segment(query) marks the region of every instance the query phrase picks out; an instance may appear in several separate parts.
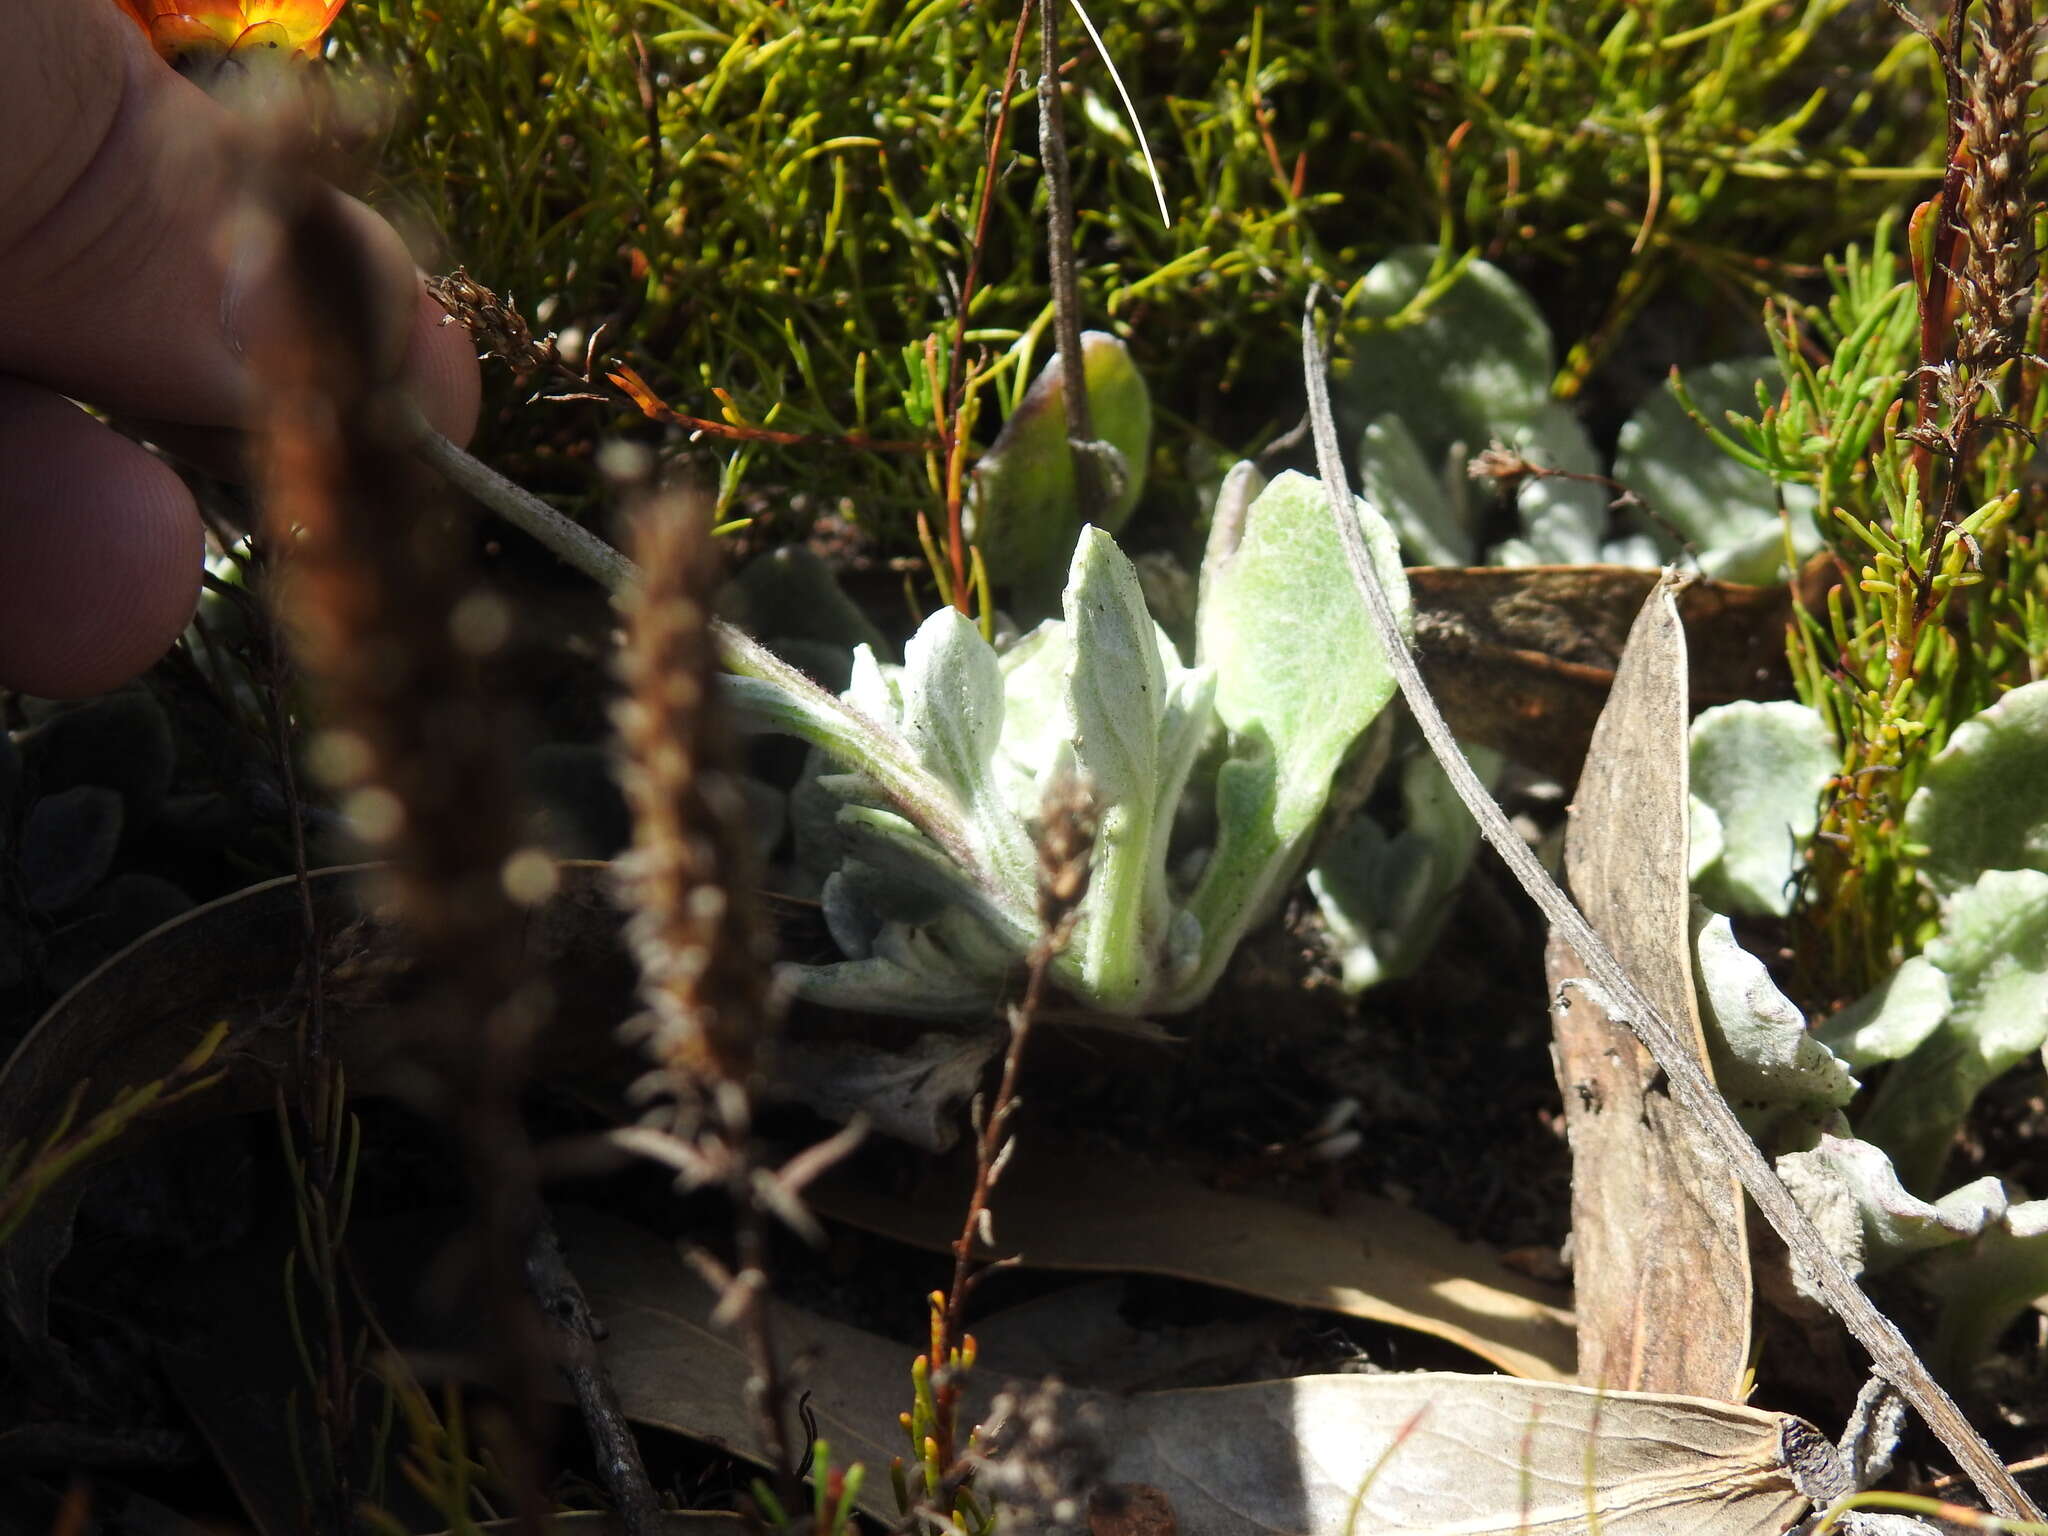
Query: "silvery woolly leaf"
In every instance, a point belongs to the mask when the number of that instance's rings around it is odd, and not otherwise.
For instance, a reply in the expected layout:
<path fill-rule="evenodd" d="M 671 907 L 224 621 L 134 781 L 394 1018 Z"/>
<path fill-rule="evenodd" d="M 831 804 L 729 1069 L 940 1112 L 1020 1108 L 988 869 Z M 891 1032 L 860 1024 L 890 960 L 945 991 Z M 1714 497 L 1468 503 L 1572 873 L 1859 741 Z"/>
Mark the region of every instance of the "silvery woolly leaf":
<path fill-rule="evenodd" d="M 1201 620 L 1202 652 L 1217 671 L 1216 710 L 1236 741 L 1265 746 L 1277 760 L 1279 833 L 1284 839 L 1299 836 L 1320 814 L 1338 763 L 1391 697 L 1396 684 L 1354 590 L 1319 481 L 1291 470 L 1275 479 L 1252 506 L 1238 551 L 1217 573 Z M 1352 500 L 1370 553 L 1404 626 L 1409 616 L 1408 586 L 1393 533 L 1369 502 Z"/>
<path fill-rule="evenodd" d="M 1361 813 L 1329 840 L 1308 879 L 1341 962 L 1345 990 L 1354 994 L 1407 973 L 1427 954 L 1449 913 L 1479 841 L 1478 824 L 1463 807 L 1434 756 L 1425 751 L 1411 755 L 1402 772 L 1403 826 L 1392 837 L 1369 815 Z M 1466 747 L 1465 756 L 1488 787 L 1499 774 L 1503 759 L 1487 748 Z"/>
<path fill-rule="evenodd" d="M 1008 980 L 1004 973 L 979 973 L 964 966 L 928 935 L 895 922 L 877 932 L 868 957 L 826 965 L 791 965 L 785 972 L 799 996 L 832 1007 L 938 1018 L 985 1013 L 996 1005 Z"/>
<path fill-rule="evenodd" d="M 1787 522 L 1779 516 L 1781 503 L 1787 515 L 1795 557 L 1802 558 L 1820 547 L 1811 514 L 1816 498 L 1807 486 L 1773 484 L 1769 477 L 1725 455 L 1691 417 L 1668 381 L 1645 400 L 1622 430 L 1614 474 L 1657 514 L 1657 537 L 1667 558 L 1679 553 L 1678 544 L 1661 528 L 1673 528 L 1698 550 L 1702 570 L 1716 580 L 1766 585 L 1782 579 Z M 1759 381 L 1775 392 L 1780 377 L 1773 358 L 1728 360 L 1684 372 L 1683 386 L 1705 418 L 1719 428 L 1729 410 L 1755 414 Z"/>
<path fill-rule="evenodd" d="M 1718 863 L 1725 849 L 1723 829 L 1718 814 L 1696 795 L 1689 795 L 1688 882 L 1696 888 L 1703 875 Z"/>
<path fill-rule="evenodd" d="M 2048 873 L 2031 870 L 1988 870 L 1950 900 L 1940 932 L 1924 953 L 1947 977 L 1952 1001 L 1946 1017 L 1924 1042 L 1887 1075 L 1872 1106 L 1859 1123 L 1859 1134 L 1888 1151 L 1908 1188 L 1925 1191 L 1937 1181 L 1955 1133 L 1981 1088 L 2048 1042 Z"/>
<path fill-rule="evenodd" d="M 842 699 L 872 722 L 891 728 L 901 726 L 902 701 L 898 678 L 900 668 L 883 664 L 871 648 L 864 644 L 854 647 L 849 685 Z"/>
<path fill-rule="evenodd" d="M 1720 858 L 1693 875 L 1697 893 L 1712 909 L 1738 915 L 1786 915 L 1802 849 L 1818 824 L 1820 799 L 1839 757 L 1817 712 L 1792 701 L 1740 701 L 1701 712 L 1691 725 L 1691 794 L 1716 813 L 1723 844 Z"/>
<path fill-rule="evenodd" d="M 1163 940 L 1167 913 L 1153 902 L 1154 834 L 1164 837 L 1171 823 L 1159 827 L 1160 734 L 1169 704 L 1163 649 L 1171 654 L 1144 606 L 1135 571 L 1106 532 L 1088 527 L 1076 548 L 1063 606 L 1075 650 L 1068 695 L 1076 767 L 1095 795 L 1098 826 L 1086 920 L 1064 965 L 1078 967 L 1087 994 L 1113 1012 L 1140 1007 L 1153 978 L 1156 948 Z"/>
<path fill-rule="evenodd" d="M 1556 361 L 1550 329 L 1527 292 L 1501 269 L 1481 259 L 1467 262 L 1415 317 L 1396 327 L 1363 328 L 1354 341 L 1346 405 L 1363 421 L 1394 413 L 1407 423 L 1427 458 L 1441 456 L 1457 441 L 1474 451 L 1509 425 L 1533 421 L 1546 403 Z M 1412 245 L 1396 251 L 1371 268 L 1347 303 L 1358 321 L 1389 320 L 1424 294 L 1440 254 L 1434 246 Z"/>
<path fill-rule="evenodd" d="M 1587 479 L 1531 476 L 1518 485 L 1514 499 L 1522 535 L 1494 552 L 1495 564 L 1587 564 L 1599 561 L 1609 519 L 1610 492 L 1604 484 Z M 1531 422 L 1506 426 L 1498 435 L 1532 465 L 1566 471 L 1568 476 L 1596 476 L 1602 468 L 1594 444 L 1574 413 L 1559 402 L 1547 400 Z"/>
<path fill-rule="evenodd" d="M 1947 977 L 1923 955 L 1911 957 L 1873 990 L 1845 1006 L 1817 1028 L 1814 1035 L 1855 1069 L 1905 1057 L 1927 1039 L 1947 1015 L 1951 1000 Z"/>
<path fill-rule="evenodd" d="M 1403 552 L 1417 564 L 1458 567 L 1475 564 L 1475 550 L 1468 518 L 1469 506 L 1453 500 L 1440 477 L 1425 460 L 1413 434 L 1399 415 L 1389 414 L 1376 419 L 1366 427 L 1359 450 L 1359 473 L 1364 494 L 1377 506 L 1398 536 Z"/>
<path fill-rule="evenodd" d="M 928 772 L 952 789 L 967 812 L 967 835 L 979 852 L 981 867 L 965 883 L 982 888 L 988 900 L 1007 910 L 1006 923 L 1027 922 L 1035 901 L 1036 855 L 1019 817 L 1012 811 L 993 763 L 1005 722 L 1004 681 L 996 653 L 969 619 L 951 607 L 942 607 L 925 620 L 906 647 L 906 662 L 896 681 L 902 698 L 902 733 Z"/>
<path fill-rule="evenodd" d="M 988 766 L 1002 732 L 1004 709 L 1003 682 L 996 654 L 970 619 L 949 605 L 931 613 L 908 642 L 900 680 L 903 714 L 901 731 L 926 768 L 957 791 L 970 804 L 988 793 Z"/>
<path fill-rule="evenodd" d="M 1133 567 L 1105 531 L 1085 529 L 1076 549 L 1064 600 L 1067 627 L 1074 647 L 1068 698 L 1078 764 L 1091 783 L 1100 810 L 1149 799 L 1156 777 L 1159 727 L 1166 708 L 1166 682 L 1155 627 L 1145 606 Z"/>
<path fill-rule="evenodd" d="M 993 893 L 986 891 L 909 822 L 885 810 L 849 804 L 839 811 L 838 821 L 845 839 L 846 857 L 865 864 L 907 893 L 890 904 L 892 915 L 909 916 L 904 904 L 912 892 L 943 910 L 956 908 L 977 918 L 1020 952 L 1037 936 L 1030 909 L 1002 904 Z"/>
<path fill-rule="evenodd" d="M 1063 361 L 1056 353 L 1047 363 L 976 468 L 967 501 L 968 535 L 980 548 L 993 579 L 1032 591 L 1056 581 L 1080 529 L 1074 468 L 1066 433 Z M 1094 431 L 1119 457 L 1121 482 L 1100 514 L 1100 526 L 1111 533 L 1122 527 L 1145 487 L 1153 417 L 1149 393 L 1124 344 L 1109 333 L 1091 331 L 1082 334 L 1083 367 Z"/>
<path fill-rule="evenodd" d="M 1932 1364 L 1945 1374 L 1965 1372 L 1990 1349 L 2003 1329 L 2038 1296 L 2048 1292 L 2048 1200 L 2013 1203 L 1999 1179 L 1985 1176 L 1930 1202 L 1908 1192 L 1884 1151 L 1866 1141 L 1831 1135 L 1822 1137 L 1812 1150 L 1778 1158 L 1778 1168 L 1795 1195 L 1810 1213 L 1838 1204 L 1854 1211 L 1859 1227 L 1854 1252 L 1840 1255 L 1853 1261 L 1851 1267 L 1875 1274 L 1898 1270 L 1942 1300 Z"/>
<path fill-rule="evenodd" d="M 108 873 L 120 843 L 125 819 L 121 794 L 96 784 L 81 784 L 35 800 L 25 819 L 20 846 L 20 879 L 30 908 L 45 915 L 59 915 L 82 900 Z"/>
<path fill-rule="evenodd" d="M 1907 807 L 1906 834 L 1928 850 L 1920 865 L 1922 876 L 1945 898 L 1970 885 L 1982 871 L 1994 869 L 2048 869 L 2048 679 L 2011 690 L 1990 707 L 1959 726 L 1927 768 L 1921 785 Z"/>
<path fill-rule="evenodd" d="M 1039 815 L 1049 775 L 1068 748 L 1074 733 L 1069 714 L 1068 686 L 1074 659 L 1072 636 L 1064 620 L 1047 620 L 1012 644 L 1000 656 L 1005 702 L 1004 728 L 993 767 L 1012 813 L 1028 824 Z"/>
<path fill-rule="evenodd" d="M 1762 962 L 1738 945 L 1728 920 L 1695 903 L 1693 920 L 1698 989 L 1703 1023 L 1713 1052 L 1717 1084 L 1752 1134 L 1768 1147 L 1789 1114 L 1816 1123 L 1848 1103 L 1859 1087 L 1846 1065 L 1806 1030 L 1803 1013 L 1776 988 Z"/>

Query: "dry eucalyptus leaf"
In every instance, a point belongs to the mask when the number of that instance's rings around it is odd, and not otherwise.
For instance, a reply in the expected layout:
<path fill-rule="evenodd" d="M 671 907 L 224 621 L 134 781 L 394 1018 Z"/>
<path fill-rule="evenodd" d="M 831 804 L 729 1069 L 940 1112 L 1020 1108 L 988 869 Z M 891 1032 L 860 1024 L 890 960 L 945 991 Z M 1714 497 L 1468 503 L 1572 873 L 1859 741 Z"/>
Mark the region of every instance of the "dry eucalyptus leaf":
<path fill-rule="evenodd" d="M 1840 1485 L 1833 1450 L 1811 1425 L 1790 1416 L 1697 1398 L 1609 1392 L 1492 1377 L 1420 1372 L 1414 1375 L 1322 1376 L 1199 1391 L 1144 1394 L 1114 1410 L 1106 1430 L 1116 1451 L 1107 1476 L 1154 1485 L 1171 1500 L 1183 1531 L 1208 1536 L 1397 1536 L 1582 1536 L 1779 1536 L 1799 1519 L 1813 1490 Z"/>
<path fill-rule="evenodd" d="M 1348 1194 L 1333 1216 L 1276 1195 L 1213 1190 L 1188 1173 L 1122 1158 L 1114 1162 L 1037 1150 L 1026 1134 L 992 1201 L 997 1251 L 1041 1268 L 1162 1274 L 1425 1332 L 1451 1342 L 1516 1375 L 1554 1382 L 1572 1378 L 1572 1321 L 1557 1291 L 1509 1271 L 1490 1248 L 1463 1241 L 1431 1218 L 1388 1201 Z M 844 1167 L 813 1186 L 811 1203 L 823 1214 L 922 1247 L 944 1251 L 956 1239 L 967 1192 L 966 1180 L 951 1170 L 900 1196 L 882 1191 Z"/>
<path fill-rule="evenodd" d="M 1564 984 L 1587 974 L 1578 956 L 1559 938 L 1548 952 L 1558 1070 L 1574 1164 L 1573 1215 L 1580 1381 L 1599 1386 L 1735 1399 L 1748 1361 L 1752 1291 L 1741 1189 L 1661 1085 L 1661 1074 L 1640 1042 L 1583 987 Z M 1585 916 L 1646 995 L 1671 1019 L 1687 1022 L 1701 1061 L 1707 1057 L 1693 986 L 1687 847 L 1689 821 L 1686 644 L 1671 580 L 1656 585 L 1632 627 L 1610 698 L 1596 726 L 1573 805 L 1564 854 L 1570 887 Z"/>
<path fill-rule="evenodd" d="M 1618 1536 L 1781 1536 L 1808 1503 L 1808 1490 L 1839 1491 L 1842 1478 L 1831 1447 L 1810 1425 L 1789 1416 L 1700 1399 L 1608 1393 L 1495 1376 L 1326 1376 L 1123 1397 L 1078 1393 L 1110 1459 L 1105 1482 L 1146 1488 L 1149 1518 L 1169 1514 L 1185 1536 L 1321 1536 L 1397 1532 L 1470 1536 L 1601 1531 Z M 737 1340 L 707 1324 L 711 1300 L 667 1243 L 611 1219 L 564 1211 L 560 1222 L 571 1263 L 610 1335 L 601 1348 L 628 1416 L 759 1458 L 740 1390 L 748 1370 Z M 870 1471 L 861 1502 L 870 1513 L 893 1518 L 893 1501 L 879 1472 L 902 1444 L 896 1416 L 909 1399 L 908 1359 L 916 1351 L 787 1306 L 776 1307 L 777 1334 L 788 1356 L 805 1361 L 801 1383 L 837 1460 L 864 1460 Z M 1005 1385 L 984 1376 L 969 1384 L 973 1413 Z"/>
<path fill-rule="evenodd" d="M 754 1528 L 739 1514 L 713 1511 L 664 1511 L 655 1515 L 644 1536 L 745 1536 Z M 544 1536 L 627 1536 L 626 1528 L 615 1511 L 580 1511 L 551 1515 L 538 1528 Z M 522 1519 L 510 1518 L 476 1523 L 466 1529 L 482 1533 L 503 1533 L 507 1536 L 526 1536 L 530 1528 Z M 455 1536 L 445 1531 L 438 1536 Z"/>
<path fill-rule="evenodd" d="M 706 1442 L 758 1463 L 764 1459 L 746 1387 L 752 1371 L 741 1336 L 710 1321 L 714 1296 L 672 1245 L 641 1229 L 592 1212 L 564 1209 L 555 1214 L 568 1265 L 586 1292 L 593 1314 L 608 1331 L 599 1349 L 628 1418 Z M 897 1512 L 886 1472 L 891 1459 L 909 1450 L 897 1416 L 910 1405 L 912 1348 L 787 1305 L 773 1303 L 775 1335 L 784 1359 L 799 1362 L 795 1390 L 806 1393 L 819 1436 L 830 1443 L 835 1463 L 863 1462 L 869 1470 L 859 1503 L 871 1515 L 893 1520 Z"/>
<path fill-rule="evenodd" d="M 1658 572 L 1619 565 L 1409 569 L 1417 660 L 1448 722 L 1463 741 L 1489 746 L 1568 784 L 1577 776 L 1632 620 L 1658 579 Z M 1790 611 L 1787 590 L 1701 582 L 1678 594 L 1678 611 L 1695 640 L 1689 678 L 1692 701 L 1701 705 L 1790 694 L 1782 641 Z"/>

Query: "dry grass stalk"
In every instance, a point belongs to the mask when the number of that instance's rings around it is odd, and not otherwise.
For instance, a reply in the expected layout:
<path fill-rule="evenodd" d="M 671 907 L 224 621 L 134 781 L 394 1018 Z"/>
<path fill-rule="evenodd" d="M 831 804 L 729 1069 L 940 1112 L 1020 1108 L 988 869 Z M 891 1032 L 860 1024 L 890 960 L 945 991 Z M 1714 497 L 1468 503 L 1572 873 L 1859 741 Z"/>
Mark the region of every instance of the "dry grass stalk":
<path fill-rule="evenodd" d="M 553 866 L 517 848 L 512 748 L 503 717 L 483 686 L 482 664 L 511 638 L 511 609 L 476 576 L 470 556 L 471 529 L 408 449 L 410 408 L 377 342 L 401 323 L 337 200 L 285 151 L 268 161 L 259 207 L 270 216 L 286 289 L 285 324 L 254 360 L 259 375 L 267 534 L 282 560 L 288 624 L 322 707 L 323 730 L 308 754 L 365 840 L 389 859 L 385 890 L 412 943 L 427 989 L 416 1006 L 416 1040 L 429 1063 L 420 1106 L 450 1121 L 478 1204 L 474 1277 L 495 1346 L 486 1368 L 513 1408 L 508 1464 L 521 1485 L 523 1513 L 540 1518 L 539 1384 L 546 1349 L 521 1284 L 521 1265 L 539 1211 L 534 1162 L 518 1109 L 529 1042 L 542 1014 L 542 996 L 521 980 L 521 907 L 547 895 Z"/>

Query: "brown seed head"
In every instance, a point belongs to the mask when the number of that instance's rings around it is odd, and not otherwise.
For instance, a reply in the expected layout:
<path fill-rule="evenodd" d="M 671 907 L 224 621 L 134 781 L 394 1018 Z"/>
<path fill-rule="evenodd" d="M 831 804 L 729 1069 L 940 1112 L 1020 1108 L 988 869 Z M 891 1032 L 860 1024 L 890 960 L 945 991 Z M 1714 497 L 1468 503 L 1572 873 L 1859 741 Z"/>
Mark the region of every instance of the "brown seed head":
<path fill-rule="evenodd" d="M 756 878 L 743 798 L 732 769 L 732 740 L 718 692 L 715 651 L 707 625 L 717 559 L 708 535 L 711 507 L 703 496 L 669 493 L 649 496 L 634 518 L 634 552 L 645 578 L 625 603 L 628 631 L 618 670 L 626 692 L 615 711 L 621 755 L 620 777 L 634 823 L 633 847 L 618 865 L 621 892 L 632 914 L 626 932 L 642 971 L 642 992 L 651 1012 L 641 1022 L 665 1090 L 678 1097 L 710 1098 L 719 1084 L 745 1085 L 753 1072 L 759 1032 L 769 1015 L 771 957 L 755 907 Z"/>

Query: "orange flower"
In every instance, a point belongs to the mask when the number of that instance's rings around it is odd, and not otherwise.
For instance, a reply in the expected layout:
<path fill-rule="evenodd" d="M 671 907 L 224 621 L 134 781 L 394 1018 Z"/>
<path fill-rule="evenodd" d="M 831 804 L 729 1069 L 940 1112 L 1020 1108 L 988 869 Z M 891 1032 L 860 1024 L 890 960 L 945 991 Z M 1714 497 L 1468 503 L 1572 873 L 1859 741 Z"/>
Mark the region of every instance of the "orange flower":
<path fill-rule="evenodd" d="M 313 58 L 345 0 L 114 0 L 142 28 L 161 56 L 182 69 L 201 64 L 214 68 L 224 61 L 247 63 L 266 55 Z"/>

